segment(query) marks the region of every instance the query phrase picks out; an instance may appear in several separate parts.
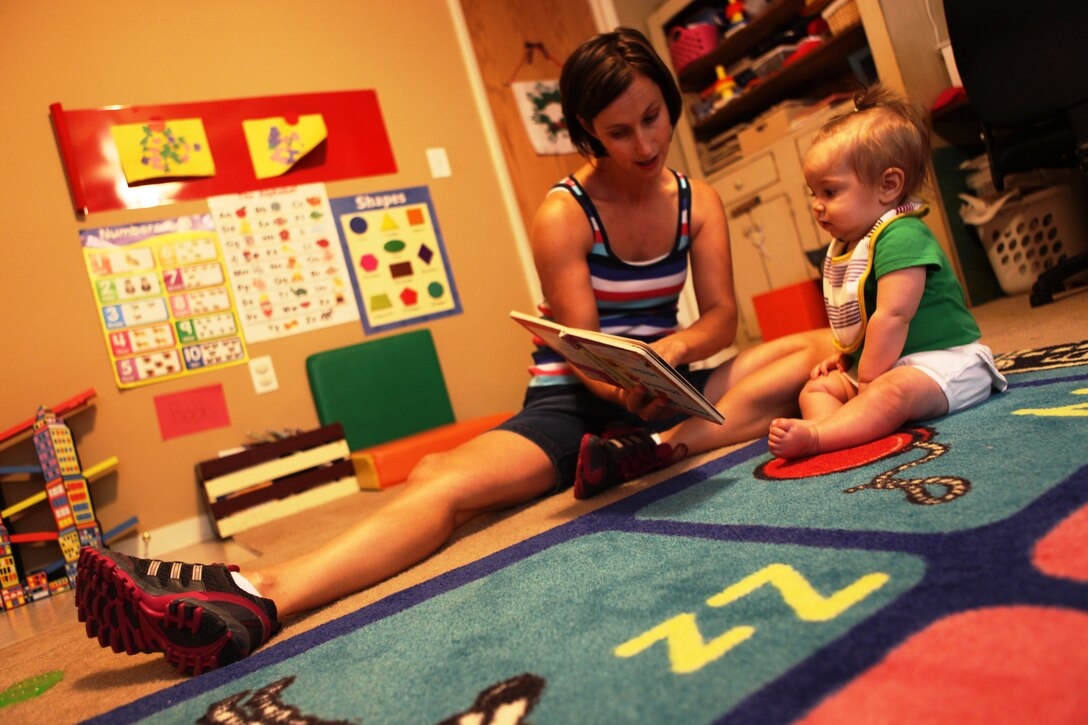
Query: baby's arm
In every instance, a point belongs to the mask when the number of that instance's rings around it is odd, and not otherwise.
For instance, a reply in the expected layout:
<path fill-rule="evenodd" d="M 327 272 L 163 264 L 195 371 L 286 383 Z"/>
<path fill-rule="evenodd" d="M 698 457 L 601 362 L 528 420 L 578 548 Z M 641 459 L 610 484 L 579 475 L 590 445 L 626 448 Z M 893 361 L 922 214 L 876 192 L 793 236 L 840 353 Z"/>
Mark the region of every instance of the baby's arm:
<path fill-rule="evenodd" d="M 901 356 L 909 327 L 921 299 L 926 279 L 926 266 L 916 266 L 893 271 L 882 276 L 878 282 L 876 308 L 868 322 L 863 353 L 858 366 L 859 391 L 864 389 L 867 384 L 889 370 Z"/>

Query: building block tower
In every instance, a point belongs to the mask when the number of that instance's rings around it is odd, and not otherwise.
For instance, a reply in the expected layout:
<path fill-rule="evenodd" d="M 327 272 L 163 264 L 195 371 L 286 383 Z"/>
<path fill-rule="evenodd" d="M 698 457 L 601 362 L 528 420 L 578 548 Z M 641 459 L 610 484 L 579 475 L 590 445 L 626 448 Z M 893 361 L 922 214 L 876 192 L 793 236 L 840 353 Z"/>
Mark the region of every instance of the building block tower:
<path fill-rule="evenodd" d="M 0 604 L 4 610 L 9 610 L 26 603 L 25 591 L 20 581 L 14 558 L 14 553 L 7 529 L 0 520 Z"/>
<path fill-rule="evenodd" d="M 45 481 L 45 489 L 57 526 L 58 540 L 65 563 L 65 572 L 71 585 L 75 587 L 76 567 L 82 546 L 100 546 L 102 542 L 101 530 L 95 517 L 86 480 L 83 475 L 69 427 L 50 408 L 43 406 L 38 409 L 33 428 L 34 445 Z"/>

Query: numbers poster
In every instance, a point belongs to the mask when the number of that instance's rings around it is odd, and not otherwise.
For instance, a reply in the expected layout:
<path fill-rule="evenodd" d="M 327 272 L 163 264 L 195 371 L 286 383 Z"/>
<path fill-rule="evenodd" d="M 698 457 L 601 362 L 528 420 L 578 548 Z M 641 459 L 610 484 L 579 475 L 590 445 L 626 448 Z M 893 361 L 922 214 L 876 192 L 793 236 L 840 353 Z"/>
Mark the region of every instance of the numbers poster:
<path fill-rule="evenodd" d="M 371 333 L 462 312 L 460 302 L 429 193 L 427 187 L 413 187 L 392 191 L 334 198 L 330 203 L 337 222 L 345 253 L 350 260 L 355 294 L 365 331 Z"/>
<path fill-rule="evenodd" d="M 118 388 L 128 388 L 247 361 L 247 350 L 240 331 L 215 229 L 210 215 L 204 214 L 148 223 L 84 230 L 80 232 L 85 259 Z"/>
<path fill-rule="evenodd" d="M 250 344 L 357 320 L 359 313 L 350 290 L 350 276 L 338 238 L 324 184 L 307 184 L 209 198 L 209 206 L 224 249 L 224 255 L 245 337 Z"/>

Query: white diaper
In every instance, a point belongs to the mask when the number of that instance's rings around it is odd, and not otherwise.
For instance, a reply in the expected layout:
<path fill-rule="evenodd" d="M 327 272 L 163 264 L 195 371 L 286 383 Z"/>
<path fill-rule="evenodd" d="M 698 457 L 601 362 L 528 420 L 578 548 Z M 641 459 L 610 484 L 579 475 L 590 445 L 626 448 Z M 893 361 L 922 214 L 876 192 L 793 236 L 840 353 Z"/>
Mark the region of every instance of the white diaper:
<path fill-rule="evenodd" d="M 1007 389 L 1007 380 L 997 369 L 991 349 L 985 345 L 977 342 L 941 350 L 921 352 L 905 356 L 899 359 L 894 366 L 912 366 L 929 375 L 942 389 L 948 402 L 948 414 L 970 407 L 987 399 L 993 390 L 1001 392 Z"/>

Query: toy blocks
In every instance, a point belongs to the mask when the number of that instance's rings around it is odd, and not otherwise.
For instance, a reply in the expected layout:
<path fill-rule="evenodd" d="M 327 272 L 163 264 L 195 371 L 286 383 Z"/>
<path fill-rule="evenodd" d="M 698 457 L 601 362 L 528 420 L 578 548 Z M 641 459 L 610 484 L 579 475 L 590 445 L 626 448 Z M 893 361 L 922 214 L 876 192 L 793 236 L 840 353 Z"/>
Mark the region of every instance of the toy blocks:
<path fill-rule="evenodd" d="M 7 610 L 74 587 L 79 551 L 84 546 L 100 546 L 104 540 L 95 515 L 87 482 L 116 468 L 117 458 L 111 458 L 93 467 L 94 475 L 84 475 L 70 429 L 51 407 L 40 406 L 35 417 L 3 432 L 0 436 L 0 449 L 5 449 L 32 436 L 37 466 L 0 466 L 0 474 L 27 474 L 43 477 L 43 490 L 12 505 L 0 508 L 0 601 Z M 61 553 L 61 559 L 20 579 L 14 546 L 18 544 L 56 541 Z M 12 533 L 10 526 L 13 518 L 43 501 L 48 501 L 56 529 L 51 531 Z M 90 390 L 57 406 L 74 413 L 93 405 L 94 391 Z M 49 574 L 63 568 L 65 575 L 51 579 Z"/>

